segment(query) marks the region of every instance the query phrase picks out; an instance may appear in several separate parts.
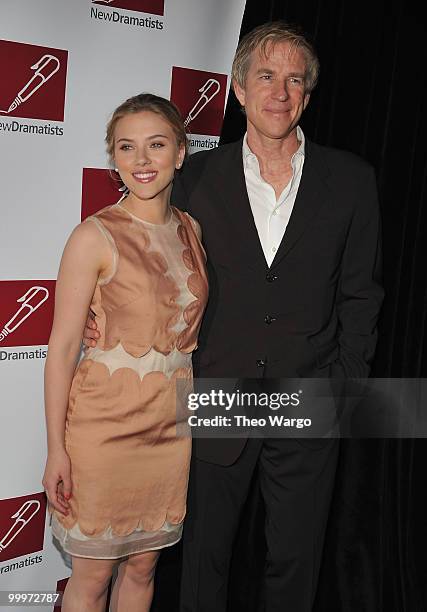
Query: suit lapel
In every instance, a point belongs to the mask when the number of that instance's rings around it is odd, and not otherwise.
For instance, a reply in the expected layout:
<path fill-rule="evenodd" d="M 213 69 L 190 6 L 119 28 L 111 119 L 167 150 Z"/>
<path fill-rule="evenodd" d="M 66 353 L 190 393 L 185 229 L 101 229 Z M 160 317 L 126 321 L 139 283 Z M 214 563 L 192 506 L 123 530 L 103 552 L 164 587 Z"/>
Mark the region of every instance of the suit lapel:
<path fill-rule="evenodd" d="M 329 172 L 324 163 L 316 146 L 312 143 L 306 141 L 305 158 L 301 180 L 291 216 L 283 238 L 271 266 L 273 269 L 285 257 L 294 246 L 307 228 L 314 222 L 316 214 L 325 200 L 328 192 L 328 188 L 326 178 Z"/>
<path fill-rule="evenodd" d="M 267 266 L 250 205 L 244 175 L 242 155 L 242 139 L 230 146 L 223 157 L 221 171 L 223 185 L 221 187 L 223 199 L 226 204 L 226 213 L 234 227 L 238 250 L 242 252 L 246 263 L 250 267 L 265 270 Z"/>

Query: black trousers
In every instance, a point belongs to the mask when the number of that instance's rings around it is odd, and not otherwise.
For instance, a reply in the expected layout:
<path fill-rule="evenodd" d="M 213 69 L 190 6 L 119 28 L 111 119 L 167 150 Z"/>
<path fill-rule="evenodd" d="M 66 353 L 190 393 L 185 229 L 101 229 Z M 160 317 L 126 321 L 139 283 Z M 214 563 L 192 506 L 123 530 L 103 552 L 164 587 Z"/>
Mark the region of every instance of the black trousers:
<path fill-rule="evenodd" d="M 180 612 L 227 612 L 228 577 L 234 538 L 255 468 L 259 470 L 260 486 L 266 513 L 265 531 L 267 550 L 263 611 L 268 612 L 310 612 L 314 601 L 324 537 L 338 454 L 338 440 L 325 441 L 285 439 L 249 439 L 237 461 L 230 466 L 221 466 L 193 458 L 190 474 L 187 514 L 183 537 L 183 565 L 181 587 Z"/>

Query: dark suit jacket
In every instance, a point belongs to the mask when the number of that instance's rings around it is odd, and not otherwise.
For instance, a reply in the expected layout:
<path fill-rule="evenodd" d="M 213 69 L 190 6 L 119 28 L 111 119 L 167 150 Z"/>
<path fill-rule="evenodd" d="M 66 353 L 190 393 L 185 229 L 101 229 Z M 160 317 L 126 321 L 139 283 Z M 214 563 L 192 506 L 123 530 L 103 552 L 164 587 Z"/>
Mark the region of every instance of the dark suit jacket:
<path fill-rule="evenodd" d="M 372 167 L 353 154 L 323 147 L 307 141 L 301 182 L 289 224 L 271 267 L 267 266 L 251 211 L 244 178 L 242 155 L 242 140 L 213 150 L 192 154 L 174 185 L 171 202 L 178 207 L 187 210 L 200 222 L 208 261 L 210 296 L 199 338 L 199 347 L 193 358 L 195 375 L 201 377 L 367 377 L 376 344 L 376 323 L 383 297 L 380 281 L 381 256 L 379 215 L 375 177 Z M 195 452 L 199 458 L 226 465 L 235 461 L 246 442 L 240 439 L 206 440 L 196 441 Z"/>

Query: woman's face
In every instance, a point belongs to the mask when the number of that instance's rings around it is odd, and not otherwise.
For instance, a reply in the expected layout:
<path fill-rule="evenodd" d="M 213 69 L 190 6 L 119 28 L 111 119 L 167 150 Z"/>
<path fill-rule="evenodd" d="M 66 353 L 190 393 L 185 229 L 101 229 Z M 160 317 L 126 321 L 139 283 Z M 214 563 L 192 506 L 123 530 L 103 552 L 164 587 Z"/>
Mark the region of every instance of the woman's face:
<path fill-rule="evenodd" d="M 175 169 L 181 166 L 185 153 L 184 147 L 178 147 L 175 134 L 170 124 L 159 114 L 149 111 L 142 111 L 124 116 L 116 124 L 114 136 L 114 161 L 121 178 L 131 194 L 140 200 L 152 200 L 158 198 L 168 198 Z"/>

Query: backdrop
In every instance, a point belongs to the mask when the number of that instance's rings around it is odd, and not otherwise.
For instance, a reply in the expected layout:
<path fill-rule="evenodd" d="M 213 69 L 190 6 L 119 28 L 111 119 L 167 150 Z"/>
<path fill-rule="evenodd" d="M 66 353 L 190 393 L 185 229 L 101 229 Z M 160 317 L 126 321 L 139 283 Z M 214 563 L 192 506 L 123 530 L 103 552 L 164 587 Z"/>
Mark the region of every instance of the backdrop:
<path fill-rule="evenodd" d="M 244 3 L 237 0 L 166 0 L 163 15 L 160 1 L 131 2 L 142 10 L 128 11 L 129 2 L 2 0 L 0 29 L 2 74 L 0 92 L 0 136 L 2 147 L 3 222 L 0 227 L 1 262 L 0 367 L 2 402 L 0 509 L 0 588 L 55 588 L 56 581 L 69 573 L 51 544 L 43 513 L 40 480 L 44 454 L 42 388 L 41 379 L 54 276 L 65 238 L 79 219 L 82 200 L 86 211 L 104 204 L 112 186 L 106 181 L 103 130 L 109 112 L 126 96 L 148 88 L 168 96 L 183 75 L 179 68 L 204 71 L 182 110 L 187 118 L 197 101 L 198 90 L 207 84 L 211 96 L 221 83 L 221 76 L 228 75 Z M 380 322 L 380 336 L 374 372 L 376 376 L 426 376 L 427 225 L 426 220 L 427 154 L 426 23 L 419 3 L 400 0 L 326 0 L 248 0 L 241 33 L 269 19 L 279 17 L 298 22 L 311 34 L 320 54 L 322 78 L 302 121 L 307 136 L 321 143 L 354 151 L 376 166 L 383 217 L 386 299 Z M 423 473 L 427 458 L 425 441 L 369 441 L 343 442 L 316 604 L 316 612 L 423 612 L 427 609 L 426 576 L 427 566 L 427 503 Z M 255 481 L 237 544 L 230 587 L 230 612 L 256 611 L 264 555 L 263 510 Z M 163 552 L 158 570 L 154 608 L 157 612 L 174 611 L 178 589 L 180 546 Z M 230 95 L 222 136 L 224 143 L 239 138 L 244 130 L 243 117 Z M 195 148 L 214 147 L 218 132 L 213 117 L 191 137 Z M 46 54 L 58 58 L 50 60 L 13 110 L 7 112 L 38 68 L 31 70 Z M 203 111 L 207 114 L 221 98 L 217 92 Z M 53 107 L 48 102 L 48 87 L 57 87 Z M 28 297 L 30 301 L 13 322 L 7 325 Z M 23 44 L 37 47 L 31 57 Z M 21 303 L 15 302 L 33 288 Z M 187 89 L 178 87 L 176 96 Z"/>
<path fill-rule="evenodd" d="M 98 0 L 2 0 L 0 22 L 0 126 L 3 221 L 0 225 L 0 375 L 1 379 L 0 504 L 0 590 L 56 590 L 71 573 L 52 542 L 41 483 L 45 459 L 43 388 L 43 370 L 52 316 L 55 279 L 62 249 L 72 228 L 87 215 L 121 197 L 108 173 L 104 141 L 105 125 L 112 110 L 127 97 L 147 90 L 175 100 L 187 122 L 192 151 L 217 146 L 223 118 L 232 58 L 237 42 L 245 0 Z M 162 585 L 169 577 L 167 556 L 159 576 L 164 609 L 174 609 L 167 603 L 174 594 Z M 173 576 L 180 572 L 174 565 Z M 42 608 L 52 611 L 52 604 Z"/>

